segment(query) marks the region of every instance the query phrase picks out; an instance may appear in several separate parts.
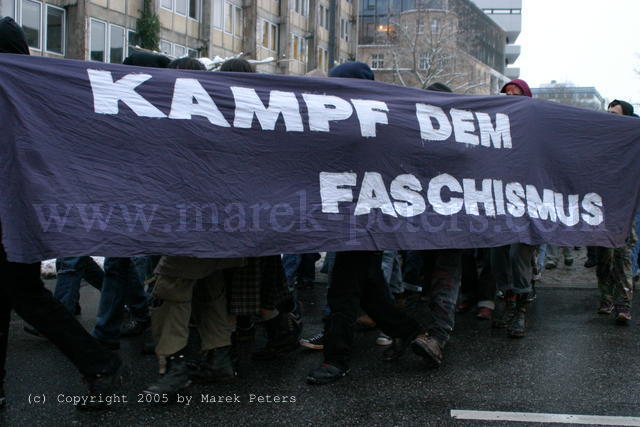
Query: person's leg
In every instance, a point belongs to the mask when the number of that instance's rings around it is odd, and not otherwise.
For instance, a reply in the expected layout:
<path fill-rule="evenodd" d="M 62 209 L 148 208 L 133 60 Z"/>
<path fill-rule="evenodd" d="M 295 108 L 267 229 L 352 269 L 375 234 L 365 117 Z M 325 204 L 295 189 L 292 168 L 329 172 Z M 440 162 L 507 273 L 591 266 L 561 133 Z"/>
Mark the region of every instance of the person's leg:
<path fill-rule="evenodd" d="M 298 270 L 302 260 L 301 255 L 297 254 L 284 254 L 282 257 L 282 263 L 287 281 L 289 285 L 294 286 L 296 285 L 297 277 Z"/>
<path fill-rule="evenodd" d="M 125 301 L 131 312 L 132 316 L 136 321 L 145 322 L 149 322 L 149 310 L 150 298 L 144 289 L 144 283 L 146 275 L 147 257 L 132 257 L 129 267 L 129 279 L 127 284 Z"/>
<path fill-rule="evenodd" d="M 54 297 L 59 300 L 70 313 L 75 313 L 76 307 L 79 301 L 80 294 L 79 293 L 82 278 L 88 263 L 86 259 L 90 257 L 68 257 L 66 258 L 60 258 L 56 259 L 57 280 L 54 292 Z"/>
<path fill-rule="evenodd" d="M 8 337 L 10 322 L 11 306 L 9 296 L 4 289 L 0 288 L 0 407 L 4 406 L 4 399 L 3 386 L 6 375 L 6 360 L 8 348 Z M 5 279 L 2 280 L 6 280 L 6 272 L 4 268 L 0 268 L 0 271 Z"/>
<path fill-rule="evenodd" d="M 112 348 L 119 348 L 119 342 L 122 322 L 124 315 L 124 307 L 128 284 L 130 279 L 131 263 L 130 258 L 106 257 L 104 263 L 105 277 L 98 309 L 96 324 L 92 333 L 97 338 L 106 345 Z"/>
<path fill-rule="evenodd" d="M 633 290 L 631 268 L 631 245 L 614 249 L 613 253 L 611 277 L 612 279 L 612 292 L 617 322 L 625 323 L 631 320 L 631 309 L 633 294 Z"/>
<path fill-rule="evenodd" d="M 521 243 L 511 245 L 510 254 L 512 265 L 513 291 L 516 294 L 527 294 L 531 292 L 531 282 L 533 273 L 532 268 L 532 264 L 534 260 L 535 246 Z"/>
<path fill-rule="evenodd" d="M 513 271 L 510 254 L 511 245 L 506 245 L 500 247 L 490 248 L 490 261 L 492 268 L 493 275 L 496 285 L 497 290 L 505 294 L 508 292 L 513 290 Z"/>
<path fill-rule="evenodd" d="M 574 258 L 573 255 L 573 248 L 569 246 L 566 246 L 562 247 L 562 252 L 564 259 L 564 264 L 567 266 L 571 266 L 573 263 Z"/>
<path fill-rule="evenodd" d="M 489 319 L 493 316 L 493 312 L 495 309 L 496 285 L 491 268 L 490 255 L 490 249 L 481 249 L 478 251 L 483 251 L 484 258 L 478 280 L 478 289 L 477 293 L 478 303 L 478 318 L 483 319 Z"/>
<path fill-rule="evenodd" d="M 104 272 L 102 268 L 90 257 L 86 257 L 87 261 L 84 271 L 83 275 L 83 279 L 96 289 L 101 291 L 104 278 Z"/>
<path fill-rule="evenodd" d="M 595 247 L 596 267 L 596 271 L 599 293 L 600 291 L 600 301 L 598 313 L 603 314 L 609 314 L 614 310 L 613 301 L 612 275 L 613 261 L 613 249 L 602 247 Z"/>
<path fill-rule="evenodd" d="M 299 274 L 303 281 L 303 283 L 309 283 L 313 284 L 315 280 L 316 275 L 316 271 L 315 264 L 320 258 L 319 253 L 306 253 L 301 255 L 301 262 L 298 270 Z"/>
<path fill-rule="evenodd" d="M 552 269 L 557 267 L 559 263 L 560 259 L 560 252 L 561 248 L 555 245 L 547 245 L 545 264 L 545 269 Z"/>

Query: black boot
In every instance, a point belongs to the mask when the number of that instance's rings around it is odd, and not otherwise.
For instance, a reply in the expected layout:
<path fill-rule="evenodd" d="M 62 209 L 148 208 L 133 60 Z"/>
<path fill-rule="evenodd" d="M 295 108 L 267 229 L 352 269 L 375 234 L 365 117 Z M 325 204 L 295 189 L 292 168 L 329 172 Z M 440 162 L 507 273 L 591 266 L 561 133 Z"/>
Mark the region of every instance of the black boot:
<path fill-rule="evenodd" d="M 267 360 L 272 359 L 280 355 L 296 350 L 299 346 L 299 342 L 302 329 L 302 321 L 300 317 L 291 312 L 287 313 L 279 313 L 276 317 L 265 322 L 268 340 L 266 346 L 262 349 L 255 352 L 252 356 L 254 360 Z"/>
<path fill-rule="evenodd" d="M 508 328 L 508 333 L 510 337 L 517 338 L 521 338 L 525 336 L 526 330 L 526 315 L 529 304 L 528 298 L 528 294 L 522 294 L 517 297 L 515 315 L 512 320 Z"/>
<path fill-rule="evenodd" d="M 505 297 L 504 300 L 498 302 L 501 306 L 501 313 L 494 317 L 492 324 L 492 327 L 497 328 L 504 328 L 508 326 L 512 321 L 516 313 L 516 300 L 512 297 Z"/>
<path fill-rule="evenodd" d="M 190 372 L 185 356 L 179 353 L 178 353 L 167 358 L 167 372 L 163 375 L 154 383 L 147 387 L 144 392 L 148 394 L 169 395 L 174 395 L 192 384 Z"/>
<path fill-rule="evenodd" d="M 191 372 L 191 378 L 194 382 L 199 383 L 228 382 L 236 379 L 236 374 L 233 365 L 231 355 L 231 346 L 227 346 L 207 351 L 201 361 L 193 366 Z"/>

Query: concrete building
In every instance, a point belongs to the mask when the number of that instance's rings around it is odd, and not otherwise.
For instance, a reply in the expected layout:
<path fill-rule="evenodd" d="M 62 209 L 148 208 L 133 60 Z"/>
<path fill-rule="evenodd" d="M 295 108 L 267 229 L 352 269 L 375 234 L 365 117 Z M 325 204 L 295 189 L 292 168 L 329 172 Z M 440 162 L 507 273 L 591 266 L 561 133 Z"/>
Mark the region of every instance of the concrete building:
<path fill-rule="evenodd" d="M 516 61 L 519 56 L 521 51 L 520 46 L 515 44 L 522 28 L 522 0 L 471 0 L 481 9 L 495 22 L 505 31 L 505 69 L 504 74 L 510 79 L 518 78 L 520 74 L 519 68 L 510 66 Z"/>
<path fill-rule="evenodd" d="M 273 63 L 259 65 L 259 71 L 288 74 L 303 74 L 315 68 L 327 71 L 333 64 L 356 58 L 357 0 L 178 0 L 117 0 L 0 0 L 0 13 L 11 16 L 23 27 L 33 54 L 116 63 L 121 63 L 132 46 L 138 45 L 137 22 L 144 7 L 149 7 L 160 21 L 159 50 L 172 57 L 191 56 L 228 57 L 243 52 L 247 57 L 258 59 L 275 58 Z"/>
<path fill-rule="evenodd" d="M 534 97 L 564 104 L 594 110 L 605 111 L 605 99 L 599 93 L 595 87 L 579 87 L 569 83 L 559 83 L 554 80 L 547 84 L 544 84 L 537 88 L 532 88 L 532 92 Z"/>
<path fill-rule="evenodd" d="M 403 85 L 424 88 L 437 81 L 447 84 L 458 92 L 482 94 L 496 93 L 507 79 L 503 74 L 505 63 L 505 31 L 469 0 L 367 0 L 360 2 L 358 58 L 374 67 L 378 79 Z"/>

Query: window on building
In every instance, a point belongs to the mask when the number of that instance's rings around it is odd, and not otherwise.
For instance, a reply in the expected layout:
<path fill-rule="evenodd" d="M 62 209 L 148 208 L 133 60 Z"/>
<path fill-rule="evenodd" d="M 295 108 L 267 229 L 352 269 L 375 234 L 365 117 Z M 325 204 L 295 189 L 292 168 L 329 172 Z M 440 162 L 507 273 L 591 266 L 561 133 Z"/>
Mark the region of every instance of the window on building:
<path fill-rule="evenodd" d="M 65 37 L 65 10 L 51 5 L 47 5 L 46 28 L 46 51 L 63 55 L 64 55 Z"/>
<path fill-rule="evenodd" d="M 329 8 L 326 8 L 325 11 L 325 29 L 327 29 L 328 30 L 330 26 L 330 13 Z"/>
<path fill-rule="evenodd" d="M 162 53 L 169 56 L 173 56 L 172 47 L 172 43 L 161 39 L 160 44 L 160 49 L 161 53 Z"/>
<path fill-rule="evenodd" d="M 21 23 L 28 45 L 33 48 L 40 49 L 41 45 L 41 23 L 42 3 L 30 0 L 22 0 L 21 5 Z"/>
<path fill-rule="evenodd" d="M 437 33 L 439 29 L 439 22 L 437 19 L 433 19 L 431 23 L 431 25 L 430 29 L 432 34 Z"/>
<path fill-rule="evenodd" d="M 324 6 L 322 5 L 319 6 L 318 20 L 318 24 L 320 27 L 324 27 L 324 20 L 325 16 L 324 11 Z"/>
<path fill-rule="evenodd" d="M 107 27 L 106 23 L 93 19 L 90 20 L 90 60 L 95 61 L 106 62 L 106 33 Z"/>
<path fill-rule="evenodd" d="M 132 30 L 128 30 L 128 42 L 127 55 L 131 55 L 134 51 L 133 47 L 138 45 L 139 44 L 138 35 L 136 32 Z"/>
<path fill-rule="evenodd" d="M 308 61 L 307 60 L 306 49 L 306 41 L 301 37 L 297 35 L 292 35 L 292 57 L 297 60 L 304 62 Z"/>
<path fill-rule="evenodd" d="M 346 22 L 346 20 L 341 18 L 340 23 L 340 38 L 343 39 L 345 38 L 346 30 L 345 26 Z"/>
<path fill-rule="evenodd" d="M 200 18 L 201 0 L 189 0 L 189 17 L 195 20 L 199 20 Z"/>
<path fill-rule="evenodd" d="M 181 45 L 175 44 L 173 47 L 173 56 L 176 58 L 181 58 L 187 56 L 187 49 L 186 47 Z"/>
<path fill-rule="evenodd" d="M 234 30 L 233 34 L 238 37 L 242 37 L 243 31 L 243 27 L 242 29 L 243 24 L 242 9 L 236 6 L 233 8 L 234 12 Z"/>
<path fill-rule="evenodd" d="M 0 6 L 0 16 L 8 16 L 14 18 L 17 22 L 17 15 L 15 9 L 15 5 L 14 1 L 4 1 Z"/>
<path fill-rule="evenodd" d="M 185 16 L 187 15 L 188 1 L 189 0 L 174 0 L 175 2 L 175 12 L 178 14 Z"/>
<path fill-rule="evenodd" d="M 277 35 L 278 29 L 277 25 L 265 20 L 263 20 L 262 36 L 262 40 L 261 45 L 265 48 L 275 51 L 277 50 Z"/>
<path fill-rule="evenodd" d="M 303 16 L 307 16 L 308 4 L 308 0 L 294 0 L 293 3 L 293 7 L 295 11 L 296 12 Z"/>
<path fill-rule="evenodd" d="M 171 11 L 173 11 L 173 0 L 161 0 L 161 4 L 160 2 L 161 7 Z"/>
<path fill-rule="evenodd" d="M 423 34 L 425 26 L 423 20 L 419 18 L 416 21 L 416 28 L 417 34 Z"/>
<path fill-rule="evenodd" d="M 233 5 L 225 1 L 224 6 L 224 31 L 228 33 L 232 33 L 233 29 Z"/>
<path fill-rule="evenodd" d="M 114 25 L 110 25 L 109 50 L 109 63 L 122 63 L 124 59 L 125 33 L 125 29 L 121 27 Z"/>
<path fill-rule="evenodd" d="M 427 52 L 422 52 L 421 54 L 420 52 L 419 63 L 419 68 L 425 70 L 423 69 L 428 69 L 430 64 L 429 57 Z"/>
<path fill-rule="evenodd" d="M 212 16 L 213 24 L 214 28 L 223 29 L 224 4 L 226 4 L 221 0 L 212 0 Z"/>
<path fill-rule="evenodd" d="M 372 54 L 371 59 L 371 68 L 374 69 L 379 69 L 384 68 L 384 54 L 379 53 L 377 54 Z"/>
<path fill-rule="evenodd" d="M 317 63 L 317 68 L 322 69 L 326 71 L 328 67 L 328 51 L 325 49 L 320 47 L 318 48 Z"/>
<path fill-rule="evenodd" d="M 188 56 L 191 58 L 198 58 L 199 55 L 197 50 L 189 48 L 188 51 Z"/>

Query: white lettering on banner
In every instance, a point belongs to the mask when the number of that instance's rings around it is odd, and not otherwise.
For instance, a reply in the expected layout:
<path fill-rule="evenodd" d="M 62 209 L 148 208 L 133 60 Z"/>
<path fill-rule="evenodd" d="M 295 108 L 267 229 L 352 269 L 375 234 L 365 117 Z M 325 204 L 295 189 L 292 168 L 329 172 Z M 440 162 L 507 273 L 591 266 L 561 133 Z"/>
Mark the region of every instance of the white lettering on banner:
<path fill-rule="evenodd" d="M 174 90 L 169 118 L 174 119 L 191 119 L 193 115 L 205 117 L 212 124 L 224 127 L 230 127 L 230 126 L 210 96 L 202 86 L 199 81 L 195 79 L 177 78 L 175 83 Z"/>
<path fill-rule="evenodd" d="M 330 132 L 330 127 L 329 122 L 334 121 L 347 120 L 352 114 L 353 108 L 349 102 L 336 96 L 330 95 L 302 94 L 307 107 L 308 113 L 309 129 L 313 131 Z"/>
<path fill-rule="evenodd" d="M 508 214 L 514 217 L 521 217 L 526 214 L 531 218 L 572 226 L 578 225 L 580 218 L 590 226 L 598 226 L 604 222 L 602 197 L 595 193 L 587 193 L 580 204 L 580 196 L 576 194 L 564 195 L 549 189 L 543 189 L 541 198 L 540 192 L 535 186 L 512 182 L 504 185 L 502 181 L 487 178 L 480 180 L 469 178 L 459 180 L 444 172 L 428 180 L 426 199 L 435 213 L 445 216 L 457 215 L 464 208 L 466 215 L 493 217 Z M 426 212 L 425 199 L 422 194 L 424 186 L 414 174 L 402 174 L 392 179 L 389 192 L 381 173 L 368 171 L 364 175 L 353 215 L 369 215 L 374 209 L 379 209 L 383 214 L 395 217 L 413 217 Z M 353 189 L 357 181 L 357 173 L 338 173 L 320 172 L 320 191 L 324 213 L 341 213 L 339 203 L 354 204 Z M 569 207 L 564 207 L 566 198 Z"/>
<path fill-rule="evenodd" d="M 351 99 L 352 104 L 353 104 L 360 123 L 361 135 L 364 137 L 376 137 L 376 124 L 388 124 L 388 119 L 387 114 L 389 110 L 386 103 L 380 101 L 356 99 Z"/>
<path fill-rule="evenodd" d="M 137 115 L 142 117 L 165 118 L 165 114 L 136 92 L 135 88 L 153 77 L 149 74 L 137 73 L 128 74 L 114 83 L 111 72 L 91 69 L 87 69 L 88 74 L 93 94 L 94 102 L 94 111 L 99 114 L 119 114 L 118 102 L 121 101 L 125 104 Z"/>
<path fill-rule="evenodd" d="M 510 124 L 509 117 L 505 114 L 497 112 L 495 120 L 496 124 L 494 128 L 489 115 L 490 114 L 477 112 L 475 114 L 478 121 L 480 132 L 480 142 L 481 146 L 490 147 L 492 143 L 494 148 L 512 148 L 512 144 L 510 130 Z"/>
<path fill-rule="evenodd" d="M 472 112 L 463 110 L 460 110 L 452 108 L 450 111 L 456 141 L 462 143 L 473 145 L 479 145 L 479 137 L 471 133 L 475 131 L 474 116 Z"/>
<path fill-rule="evenodd" d="M 251 128 L 254 115 L 256 116 L 263 130 L 274 130 L 277 121 L 280 115 L 282 115 L 285 123 L 286 130 L 300 132 L 304 131 L 298 100 L 293 92 L 286 92 L 274 90 L 270 92 L 269 102 L 269 106 L 265 107 L 254 89 L 241 87 L 231 87 L 236 106 L 233 126 L 239 128 Z"/>
<path fill-rule="evenodd" d="M 436 106 L 418 103 L 416 106 L 416 113 L 420 127 L 421 137 L 424 140 L 443 141 L 449 138 L 452 132 L 452 128 L 448 118 L 442 109 Z M 438 125 L 435 129 L 432 120 L 434 118 Z"/>
<path fill-rule="evenodd" d="M 353 202 L 353 193 L 351 189 L 346 187 L 352 187 L 356 185 L 357 181 L 357 173 L 340 173 L 320 172 L 320 188 L 322 204 L 322 213 L 339 213 L 338 202 Z"/>

